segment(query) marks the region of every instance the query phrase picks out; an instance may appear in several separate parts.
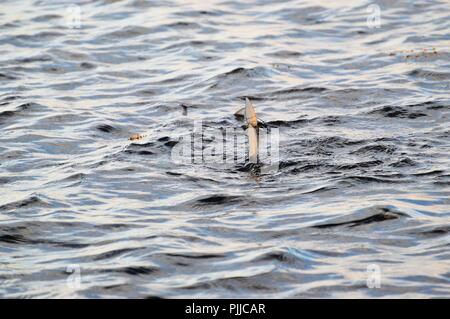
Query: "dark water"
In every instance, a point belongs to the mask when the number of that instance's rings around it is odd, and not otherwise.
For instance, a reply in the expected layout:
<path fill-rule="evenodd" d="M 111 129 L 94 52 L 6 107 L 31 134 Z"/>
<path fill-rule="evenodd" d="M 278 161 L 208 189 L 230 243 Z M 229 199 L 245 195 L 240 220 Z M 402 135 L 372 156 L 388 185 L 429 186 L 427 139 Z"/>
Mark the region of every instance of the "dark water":
<path fill-rule="evenodd" d="M 0 296 L 10 297 L 450 297 L 450 122 L 450 3 L 443 1 L 376 1 L 382 11 L 379 29 L 368 23 L 370 1 L 362 1 L 88 1 L 33 1 L 1 1 L 0 13 Z M 281 131 L 279 171 L 257 176 L 246 170 L 172 163 L 170 153 L 177 140 L 174 131 L 190 131 L 194 120 L 202 120 L 211 128 L 242 126 L 232 113 L 244 105 L 244 96 L 251 96 L 260 118 Z M 73 3 L 79 3 L 81 24 L 72 23 Z M 133 133 L 147 134 L 143 140 L 128 141 Z M 379 288 L 371 288 L 367 278 L 378 278 Z"/>

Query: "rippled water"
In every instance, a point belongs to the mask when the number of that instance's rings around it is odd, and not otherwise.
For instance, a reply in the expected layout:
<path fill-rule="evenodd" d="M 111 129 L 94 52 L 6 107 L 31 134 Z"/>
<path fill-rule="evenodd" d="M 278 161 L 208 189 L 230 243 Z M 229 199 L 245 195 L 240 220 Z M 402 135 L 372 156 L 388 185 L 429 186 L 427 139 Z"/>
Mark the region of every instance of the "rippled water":
<path fill-rule="evenodd" d="M 131 1 L 11 1 L 0 2 L 0 296 L 11 297 L 450 297 L 450 157 L 450 3 L 443 1 L 377 1 L 381 15 L 379 29 L 371 18 L 371 1 Z M 245 170 L 196 164 L 176 164 L 171 159 L 171 149 L 178 141 L 174 132 L 191 130 L 195 119 L 213 128 L 240 128 L 242 123 L 232 115 L 251 96 L 259 116 L 269 126 L 279 128 L 281 137 L 279 171 L 257 175 Z M 134 133 L 146 134 L 140 141 L 127 140 Z"/>

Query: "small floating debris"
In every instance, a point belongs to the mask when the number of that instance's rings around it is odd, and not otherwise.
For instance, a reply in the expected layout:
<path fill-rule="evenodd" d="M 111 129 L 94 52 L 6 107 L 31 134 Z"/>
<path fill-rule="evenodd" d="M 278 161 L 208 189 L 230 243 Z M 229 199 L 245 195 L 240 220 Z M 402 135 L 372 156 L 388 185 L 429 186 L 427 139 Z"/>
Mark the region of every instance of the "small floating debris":
<path fill-rule="evenodd" d="M 133 134 L 133 135 L 129 137 L 129 140 L 133 141 L 134 140 L 139 140 L 145 137 L 147 135 L 141 134 Z"/>
<path fill-rule="evenodd" d="M 430 57 L 438 54 L 438 52 L 435 47 L 434 47 L 430 49 L 426 48 L 417 50 L 410 49 L 412 50 L 406 50 L 396 51 L 389 53 L 389 56 L 401 56 L 407 60 L 410 59 L 415 58 L 426 57 Z"/>

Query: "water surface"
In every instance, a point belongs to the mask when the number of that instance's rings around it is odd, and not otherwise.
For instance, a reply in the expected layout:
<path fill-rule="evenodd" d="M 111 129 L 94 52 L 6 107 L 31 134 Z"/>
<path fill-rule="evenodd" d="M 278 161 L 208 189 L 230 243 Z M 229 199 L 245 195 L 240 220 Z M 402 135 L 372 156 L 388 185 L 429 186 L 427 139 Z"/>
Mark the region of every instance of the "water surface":
<path fill-rule="evenodd" d="M 273 298 L 338 297 L 450 297 L 450 125 L 450 4 L 445 1 L 376 1 L 382 13 L 379 28 L 367 22 L 372 2 L 366 1 L 66 1 L 25 0 L 0 2 L 0 296 L 5 297 L 75 297 L 80 298 L 119 297 L 266 297 Z M 242 123 L 232 115 L 248 96 L 252 98 L 260 118 L 281 131 L 279 171 L 256 176 L 246 169 L 174 163 L 170 154 L 180 131 L 189 132 L 196 119 L 213 128 L 240 128 Z M 368 288 L 368 277 L 378 272 L 380 288 Z M 140 141 L 127 140 L 135 132 L 147 135 Z M 81 283 L 73 282 L 73 271 L 81 274 Z M 80 9 L 79 25 L 71 18 Z"/>

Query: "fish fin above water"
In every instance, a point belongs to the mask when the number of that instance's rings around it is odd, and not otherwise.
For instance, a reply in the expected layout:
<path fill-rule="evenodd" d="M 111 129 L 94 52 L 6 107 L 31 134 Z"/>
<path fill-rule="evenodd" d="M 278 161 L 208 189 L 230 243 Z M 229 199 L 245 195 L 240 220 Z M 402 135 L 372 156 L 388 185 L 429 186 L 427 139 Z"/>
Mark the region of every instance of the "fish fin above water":
<path fill-rule="evenodd" d="M 265 123 L 257 119 L 255 109 L 251 101 L 246 97 L 246 106 L 238 110 L 233 114 L 238 118 L 244 118 L 246 125 L 242 128 L 247 129 L 247 133 L 249 146 L 248 148 L 249 162 L 254 164 L 258 163 L 258 129 L 259 123 Z"/>
<path fill-rule="evenodd" d="M 245 114 L 245 107 L 243 108 L 241 108 L 234 113 L 235 117 L 240 118 L 244 118 Z"/>
<path fill-rule="evenodd" d="M 251 101 L 246 97 L 245 118 L 248 125 L 247 132 L 249 144 L 249 161 L 252 163 L 258 163 L 258 123 L 255 110 L 253 105 Z"/>
<path fill-rule="evenodd" d="M 245 119 L 247 123 L 248 124 L 254 128 L 257 128 L 258 124 L 258 123 L 255 110 L 253 105 L 251 101 L 247 98 L 246 99 L 246 105 L 244 115 L 245 115 Z"/>
<path fill-rule="evenodd" d="M 247 131 L 248 138 L 249 144 L 249 161 L 252 163 L 257 163 L 258 161 L 258 133 L 256 128 L 250 125 L 249 124 Z"/>

